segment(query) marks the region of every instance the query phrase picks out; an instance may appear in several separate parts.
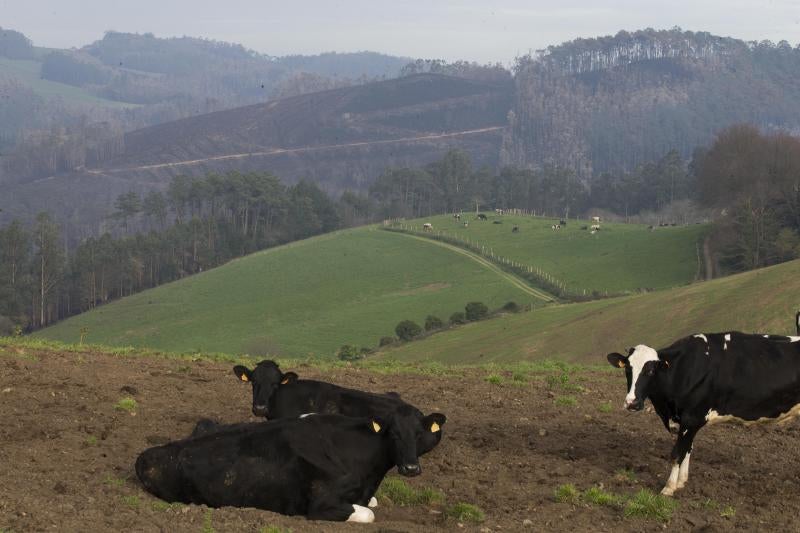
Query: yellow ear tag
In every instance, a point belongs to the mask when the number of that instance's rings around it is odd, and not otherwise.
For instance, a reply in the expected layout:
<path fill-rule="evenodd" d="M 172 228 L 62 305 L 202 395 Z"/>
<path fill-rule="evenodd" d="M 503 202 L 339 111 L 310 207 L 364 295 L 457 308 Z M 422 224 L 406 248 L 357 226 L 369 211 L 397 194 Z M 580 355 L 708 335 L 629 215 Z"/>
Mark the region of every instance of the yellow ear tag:
<path fill-rule="evenodd" d="M 433 422 L 431 426 L 431 432 L 434 433 L 440 431 L 440 427 L 438 423 L 434 422 Z"/>
<path fill-rule="evenodd" d="M 240 379 L 244 382 L 250 381 L 249 380 L 246 374 L 242 374 Z"/>
<path fill-rule="evenodd" d="M 373 421 L 372 422 L 372 426 L 375 433 L 379 433 L 381 431 L 381 427 L 377 422 Z"/>
<path fill-rule="evenodd" d="M 618 364 L 617 366 L 621 368 L 623 368 L 625 367 L 625 363 L 621 360 L 617 362 L 619 363 Z"/>
<path fill-rule="evenodd" d="M 281 384 L 287 384 L 289 382 L 289 378 L 285 378 L 285 379 L 281 381 Z"/>

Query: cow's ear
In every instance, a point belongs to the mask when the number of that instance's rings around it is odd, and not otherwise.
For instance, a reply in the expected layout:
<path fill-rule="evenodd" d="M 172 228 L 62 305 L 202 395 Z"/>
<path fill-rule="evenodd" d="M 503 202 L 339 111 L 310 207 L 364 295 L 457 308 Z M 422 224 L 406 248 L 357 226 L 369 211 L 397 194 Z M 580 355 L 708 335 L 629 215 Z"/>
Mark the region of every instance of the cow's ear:
<path fill-rule="evenodd" d="M 423 423 L 423 427 L 433 433 L 441 432 L 441 427 L 445 424 L 446 420 L 446 416 L 440 413 L 432 413 L 424 418 Z"/>
<path fill-rule="evenodd" d="M 247 367 L 240 365 L 236 365 L 233 369 L 234 374 L 242 381 L 247 382 L 252 380 L 252 373 Z"/>
<path fill-rule="evenodd" d="M 281 384 L 282 385 L 288 384 L 293 382 L 297 380 L 298 379 L 298 375 L 296 373 L 292 372 L 287 372 L 282 375 Z"/>
<path fill-rule="evenodd" d="M 671 366 L 675 359 L 681 352 L 678 350 L 663 350 L 658 352 L 658 357 L 661 362 L 668 368 Z"/>
<path fill-rule="evenodd" d="M 374 434 L 379 434 L 385 431 L 386 426 L 386 422 L 382 419 L 378 417 L 373 417 L 369 423 L 369 428 Z"/>
<path fill-rule="evenodd" d="M 627 363 L 627 358 L 621 354 L 615 352 L 607 355 L 607 359 L 609 363 L 614 367 L 625 368 Z"/>

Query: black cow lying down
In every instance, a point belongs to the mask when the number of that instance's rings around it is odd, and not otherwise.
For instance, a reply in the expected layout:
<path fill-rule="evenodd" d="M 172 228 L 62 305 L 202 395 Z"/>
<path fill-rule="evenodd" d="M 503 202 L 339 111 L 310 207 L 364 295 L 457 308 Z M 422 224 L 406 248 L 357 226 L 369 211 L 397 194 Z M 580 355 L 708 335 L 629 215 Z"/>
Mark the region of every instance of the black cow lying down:
<path fill-rule="evenodd" d="M 308 413 L 339 414 L 356 417 L 386 416 L 403 406 L 408 406 L 420 421 L 423 417 L 422 411 L 404 401 L 395 393 L 377 394 L 341 387 L 333 384 L 312 380 L 299 379 L 297 374 L 293 372 L 283 373 L 274 361 L 266 360 L 261 362 L 252 370 L 240 365 L 233 367 L 234 374 L 242 381 L 251 383 L 253 395 L 252 411 L 255 416 L 262 416 L 269 419 L 295 418 Z M 420 436 L 416 447 L 420 456 L 434 448 L 441 439 L 441 433 L 424 432 Z"/>
<path fill-rule="evenodd" d="M 434 413 L 419 420 L 409 408 L 402 408 L 390 417 L 353 418 L 339 415 L 318 415 L 264 423 L 242 424 L 219 427 L 211 432 L 146 450 L 137 459 L 135 467 L 137 475 L 147 490 L 165 501 L 224 506 L 253 507 L 289 515 L 303 515 L 310 519 L 363 522 L 372 522 L 375 514 L 365 506 L 388 471 L 395 465 L 401 475 L 412 476 L 421 473 L 415 442 L 422 432 L 438 434 L 446 420 L 445 415 Z"/>
<path fill-rule="evenodd" d="M 623 406 L 630 411 L 640 411 L 648 398 L 667 429 L 673 424 L 678 424 L 678 436 L 671 453 L 671 472 L 662 494 L 671 495 L 686 484 L 689 474 L 689 464 L 694 436 L 703 426 L 726 422 L 736 422 L 746 426 L 763 422 L 787 422 L 800 414 L 800 336 L 795 337 L 729 332 L 725 333 L 697 334 L 680 339 L 668 347 L 656 350 L 642 344 L 630 349 L 627 356 L 614 352 L 606 357 L 611 364 L 625 369 L 628 392 Z"/>

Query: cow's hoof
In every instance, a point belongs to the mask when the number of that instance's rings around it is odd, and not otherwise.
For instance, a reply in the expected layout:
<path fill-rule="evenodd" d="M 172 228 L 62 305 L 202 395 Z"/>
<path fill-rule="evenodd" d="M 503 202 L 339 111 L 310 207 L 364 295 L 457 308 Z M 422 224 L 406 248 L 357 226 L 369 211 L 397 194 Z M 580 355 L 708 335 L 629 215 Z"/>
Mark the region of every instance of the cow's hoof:
<path fill-rule="evenodd" d="M 374 522 L 375 517 L 373 512 L 369 508 L 358 505 L 353 504 L 352 506 L 354 510 L 347 520 L 349 522 L 366 523 L 370 523 Z"/>
<path fill-rule="evenodd" d="M 373 495 L 370 500 L 368 504 L 368 507 L 371 508 L 375 508 L 378 506 L 378 502 L 376 498 Z"/>
<path fill-rule="evenodd" d="M 674 495 L 675 489 L 670 487 L 664 487 L 661 492 L 661 495 L 670 497 Z"/>

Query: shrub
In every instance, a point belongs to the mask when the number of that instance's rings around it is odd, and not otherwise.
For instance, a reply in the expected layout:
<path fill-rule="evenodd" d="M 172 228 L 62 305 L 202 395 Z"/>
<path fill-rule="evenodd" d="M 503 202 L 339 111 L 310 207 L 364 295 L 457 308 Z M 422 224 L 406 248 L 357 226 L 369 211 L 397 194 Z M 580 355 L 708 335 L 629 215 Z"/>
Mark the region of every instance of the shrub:
<path fill-rule="evenodd" d="M 464 312 L 455 312 L 450 316 L 449 321 L 451 325 L 466 324 L 467 320 Z"/>
<path fill-rule="evenodd" d="M 468 321 L 476 321 L 481 320 L 487 317 L 489 311 L 487 306 L 481 302 L 469 302 L 465 307 L 465 316 Z"/>
<path fill-rule="evenodd" d="M 410 320 L 405 320 L 396 325 L 395 332 L 398 338 L 403 341 L 409 341 L 418 336 L 422 333 L 422 328 L 414 322 Z"/>
<path fill-rule="evenodd" d="M 382 347 L 391 345 L 395 344 L 396 340 L 396 338 L 391 336 L 384 336 L 380 338 L 379 342 L 379 346 Z"/>
<path fill-rule="evenodd" d="M 516 313 L 520 311 L 520 307 L 517 303 L 513 301 L 508 301 L 502 308 L 503 311 L 512 313 Z"/>
<path fill-rule="evenodd" d="M 429 331 L 442 328 L 444 322 L 439 318 L 433 315 L 428 315 L 425 320 L 424 327 L 426 331 Z"/>
<path fill-rule="evenodd" d="M 353 361 L 361 359 L 363 356 L 360 352 L 358 348 L 352 345 L 344 345 L 339 348 L 337 355 L 338 359 L 345 361 Z"/>

